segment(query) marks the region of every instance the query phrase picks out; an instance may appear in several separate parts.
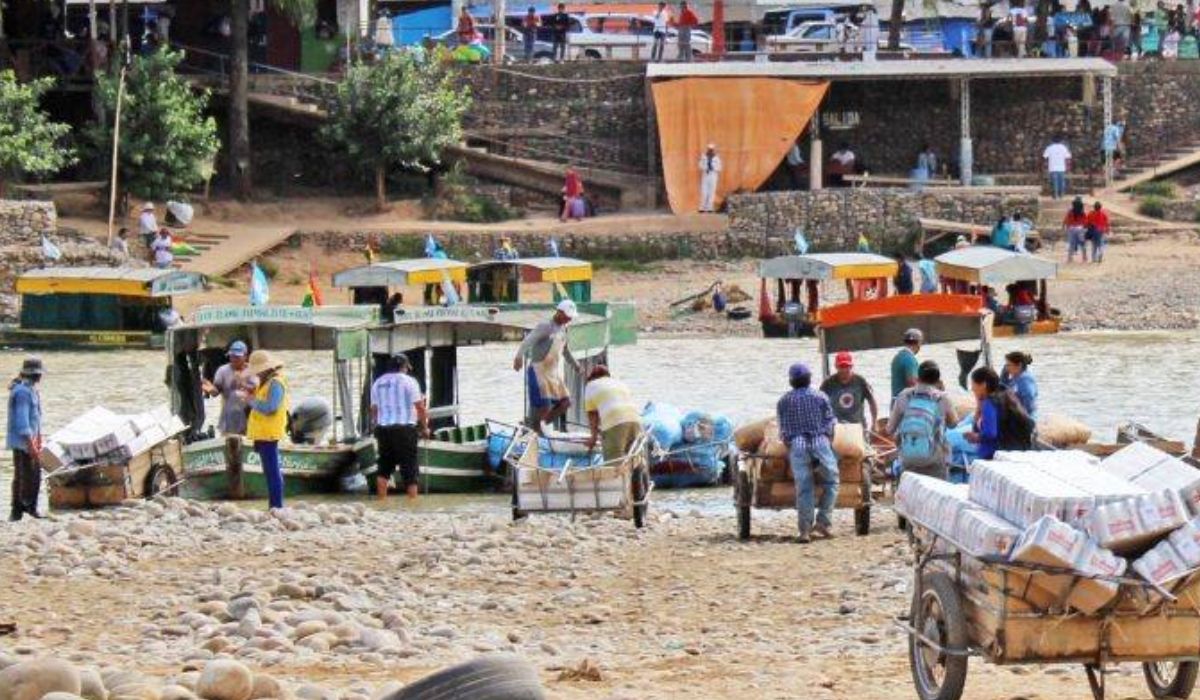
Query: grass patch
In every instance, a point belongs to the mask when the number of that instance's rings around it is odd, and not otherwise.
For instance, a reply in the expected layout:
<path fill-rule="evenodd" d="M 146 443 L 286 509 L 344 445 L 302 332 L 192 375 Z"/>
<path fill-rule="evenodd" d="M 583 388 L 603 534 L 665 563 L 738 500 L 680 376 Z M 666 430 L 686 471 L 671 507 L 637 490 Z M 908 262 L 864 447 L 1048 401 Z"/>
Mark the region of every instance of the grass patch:
<path fill-rule="evenodd" d="M 1165 217 L 1165 201 L 1162 197 L 1154 196 L 1148 196 L 1140 202 L 1138 206 L 1138 213 L 1145 216 L 1161 219 Z"/>
<path fill-rule="evenodd" d="M 381 260 L 394 260 L 420 258 L 425 257 L 425 237 L 417 235 L 396 235 L 383 238 L 379 245 L 378 252 Z"/>
<path fill-rule="evenodd" d="M 632 259 L 603 259 L 599 260 L 593 260 L 593 267 L 597 270 L 609 270 L 617 272 L 632 273 L 645 273 L 654 271 L 660 269 L 660 265 Z"/>
<path fill-rule="evenodd" d="M 1134 193 L 1139 196 L 1146 197 L 1155 197 L 1168 200 L 1175 199 L 1177 195 L 1176 187 L 1174 183 L 1167 181 L 1151 181 L 1137 185 L 1134 189 Z"/>

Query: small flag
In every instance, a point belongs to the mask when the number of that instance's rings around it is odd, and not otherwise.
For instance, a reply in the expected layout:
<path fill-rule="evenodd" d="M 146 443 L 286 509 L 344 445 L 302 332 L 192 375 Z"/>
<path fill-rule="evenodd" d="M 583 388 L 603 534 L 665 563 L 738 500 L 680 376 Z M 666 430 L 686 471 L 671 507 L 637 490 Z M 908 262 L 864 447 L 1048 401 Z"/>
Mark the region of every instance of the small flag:
<path fill-rule="evenodd" d="M 553 236 L 549 240 L 547 245 L 548 247 L 549 256 L 554 258 L 560 257 L 559 247 L 557 241 Z"/>
<path fill-rule="evenodd" d="M 857 245 L 858 252 L 863 253 L 871 253 L 870 243 L 865 234 L 860 234 Z"/>
<path fill-rule="evenodd" d="M 794 243 L 797 253 L 798 254 L 803 255 L 807 253 L 809 249 L 809 243 L 801 229 L 797 228 L 794 233 Z"/>
<path fill-rule="evenodd" d="M 446 306 L 452 306 L 456 305 L 460 302 L 460 298 L 458 292 L 451 279 L 448 271 L 443 270 L 442 275 L 443 279 L 441 285 L 443 296 L 443 304 Z"/>
<path fill-rule="evenodd" d="M 364 254 L 368 264 L 373 264 L 375 261 L 375 255 L 372 244 L 369 240 L 365 247 Z"/>
<path fill-rule="evenodd" d="M 323 299 L 321 291 L 318 285 L 315 271 L 311 270 L 310 271 L 305 297 L 302 302 L 302 306 L 306 307 L 323 306 Z"/>
<path fill-rule="evenodd" d="M 62 256 L 61 250 L 44 235 L 41 235 L 41 250 L 44 259 L 52 261 L 58 261 Z"/>
<path fill-rule="evenodd" d="M 268 279 L 264 271 L 258 265 L 256 261 L 251 262 L 250 276 L 249 303 L 252 306 L 264 306 L 268 304 L 269 300 L 269 290 Z"/>
<path fill-rule="evenodd" d="M 439 245 L 432 234 L 428 234 L 425 241 L 424 252 L 426 257 L 433 258 L 437 257 L 437 254 L 440 249 Z"/>

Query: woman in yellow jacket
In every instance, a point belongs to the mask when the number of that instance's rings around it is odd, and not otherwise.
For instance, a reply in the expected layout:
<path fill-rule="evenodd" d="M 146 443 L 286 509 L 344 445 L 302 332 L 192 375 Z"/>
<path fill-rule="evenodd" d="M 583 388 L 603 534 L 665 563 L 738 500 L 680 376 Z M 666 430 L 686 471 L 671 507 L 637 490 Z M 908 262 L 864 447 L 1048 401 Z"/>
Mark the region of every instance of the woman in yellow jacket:
<path fill-rule="evenodd" d="M 265 350 L 255 350 L 250 356 L 248 364 L 250 372 L 258 378 L 258 385 L 253 393 L 242 392 L 250 408 L 246 437 L 253 442 L 254 448 L 259 457 L 268 490 L 270 508 L 283 508 L 284 484 L 278 448 L 278 443 L 285 434 L 288 414 L 288 390 L 282 373 L 283 363 L 274 359 Z"/>

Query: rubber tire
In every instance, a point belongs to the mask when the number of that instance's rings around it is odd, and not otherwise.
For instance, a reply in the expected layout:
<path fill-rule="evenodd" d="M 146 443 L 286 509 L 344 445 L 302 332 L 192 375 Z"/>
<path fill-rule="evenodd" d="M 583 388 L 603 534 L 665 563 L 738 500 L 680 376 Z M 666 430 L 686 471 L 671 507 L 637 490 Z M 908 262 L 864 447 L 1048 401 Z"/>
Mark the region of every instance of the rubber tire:
<path fill-rule="evenodd" d="M 1193 692 L 1200 669 L 1200 662 L 1194 661 L 1178 662 L 1176 673 L 1169 684 L 1163 685 L 1159 683 L 1151 669 L 1151 664 L 1143 663 L 1143 671 L 1147 685 L 1154 698 L 1160 699 L 1171 698 L 1186 700 Z"/>
<path fill-rule="evenodd" d="M 737 517 L 738 539 L 744 541 L 749 540 L 751 535 L 751 508 L 750 503 L 751 497 L 750 488 L 749 473 L 739 469 L 736 474 L 734 496 Z"/>
<path fill-rule="evenodd" d="M 635 503 L 633 507 L 633 521 L 636 529 L 644 528 L 646 516 L 648 509 L 648 503 L 637 504 L 638 501 L 642 501 L 646 498 L 648 491 L 648 470 L 643 465 L 635 468 L 631 476 L 632 480 L 631 487 L 633 499 Z"/>
<path fill-rule="evenodd" d="M 166 465 L 154 465 L 147 475 L 144 490 L 144 498 L 149 499 L 160 495 L 171 496 L 177 495 L 177 488 L 173 486 L 177 479 L 172 468 Z"/>
<path fill-rule="evenodd" d="M 545 696 L 536 670 L 526 661 L 512 654 L 490 654 L 429 675 L 380 700 L 506 700 L 544 700 Z"/>
<path fill-rule="evenodd" d="M 601 53 L 592 49 L 588 49 L 583 52 L 583 57 L 588 60 L 597 61 L 603 60 L 603 57 Z"/>
<path fill-rule="evenodd" d="M 938 603 L 942 613 L 943 638 L 941 642 L 943 647 L 961 649 L 966 648 L 968 641 L 965 615 L 959 594 L 951 577 L 942 571 L 926 575 L 920 590 L 922 597 L 918 597 L 915 590 L 909 621 L 915 629 L 922 630 L 922 603 L 924 597 L 932 596 Z M 968 663 L 968 656 L 950 656 L 944 660 L 946 672 L 941 686 L 934 693 L 924 686 L 919 670 L 917 655 L 922 652 L 915 637 L 910 635 L 908 640 L 910 668 L 918 698 L 922 700 L 960 700 L 965 685 Z"/>
<path fill-rule="evenodd" d="M 897 515 L 897 529 L 903 532 L 908 532 L 908 523 L 907 519 L 903 516 Z"/>
<path fill-rule="evenodd" d="M 855 532 L 857 536 L 867 536 L 870 532 L 870 519 L 871 509 L 870 505 L 862 505 L 854 509 Z"/>

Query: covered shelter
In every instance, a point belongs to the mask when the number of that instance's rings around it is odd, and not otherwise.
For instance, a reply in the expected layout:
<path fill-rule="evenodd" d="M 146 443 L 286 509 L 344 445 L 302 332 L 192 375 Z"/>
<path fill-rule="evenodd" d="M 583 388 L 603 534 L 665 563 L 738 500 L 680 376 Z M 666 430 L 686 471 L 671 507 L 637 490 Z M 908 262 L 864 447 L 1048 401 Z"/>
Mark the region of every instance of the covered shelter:
<path fill-rule="evenodd" d="M 446 283 L 457 286 L 466 281 L 468 267 L 466 263 L 444 258 L 417 258 L 373 263 L 335 273 L 332 279 L 333 287 L 351 289 L 352 303 L 356 305 L 369 304 L 383 305 L 387 303 L 391 290 L 398 287 L 425 287 L 426 302 L 431 301 L 430 288 Z"/>
<path fill-rule="evenodd" d="M 558 257 L 540 257 L 509 260 L 491 260 L 470 266 L 467 271 L 469 298 L 472 303 L 521 303 L 521 285 L 534 284 L 544 283 L 552 285 L 552 299 L 556 302 L 565 298 L 578 302 L 591 302 L 593 269 L 590 262 L 574 258 Z"/>
<path fill-rule="evenodd" d="M 826 253 L 780 256 L 760 262 L 760 319 L 765 337 L 791 337 L 811 334 L 812 326 L 821 304 L 821 285 L 826 282 L 845 281 L 847 298 L 850 302 L 888 297 L 890 281 L 899 270 L 897 261 L 882 255 L 856 252 L 852 253 Z M 775 280 L 775 300 L 772 305 L 768 291 L 768 280 Z"/>
<path fill-rule="evenodd" d="M 646 69 L 652 100 L 650 155 L 652 167 L 659 154 L 672 210 L 677 213 L 696 211 L 699 198 L 699 159 L 707 143 L 714 143 L 725 164 L 717 185 L 717 205 L 731 192 L 758 190 L 806 129 L 811 133 L 808 163 L 811 188 L 819 189 L 824 178 L 820 106 L 832 86 L 844 82 L 949 81 L 959 104 L 959 159 L 961 184 L 968 186 L 973 183 L 973 153 L 971 123 L 971 88 L 974 81 L 993 79 L 1032 79 L 1077 77 L 1085 80 L 1084 95 L 1094 94 L 1095 79 L 1102 81 L 1104 124 L 1112 122 L 1112 80 L 1118 68 L 1102 58 L 996 58 L 985 60 L 952 58 L 900 60 L 813 62 L 802 61 L 776 62 L 651 63 Z M 1106 162 L 1106 175 L 1111 179 L 1112 163 Z M 653 142 L 657 129 L 658 153 Z"/>
<path fill-rule="evenodd" d="M 1047 281 L 1057 278 L 1058 264 L 1054 261 L 993 246 L 981 245 L 952 250 L 935 258 L 939 278 L 944 292 L 976 295 L 987 305 L 991 291 L 1006 291 L 1008 296 L 1007 311 L 1001 309 L 998 301 L 992 303 L 999 317 L 997 331 L 1001 335 L 1010 334 L 1013 326 L 1025 324 L 1014 313 L 1015 306 L 1028 305 L 1019 303 L 1018 298 L 1032 298 L 1037 317 L 1028 320 L 1031 333 L 1057 333 L 1060 323 L 1057 312 L 1049 306 Z"/>

